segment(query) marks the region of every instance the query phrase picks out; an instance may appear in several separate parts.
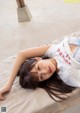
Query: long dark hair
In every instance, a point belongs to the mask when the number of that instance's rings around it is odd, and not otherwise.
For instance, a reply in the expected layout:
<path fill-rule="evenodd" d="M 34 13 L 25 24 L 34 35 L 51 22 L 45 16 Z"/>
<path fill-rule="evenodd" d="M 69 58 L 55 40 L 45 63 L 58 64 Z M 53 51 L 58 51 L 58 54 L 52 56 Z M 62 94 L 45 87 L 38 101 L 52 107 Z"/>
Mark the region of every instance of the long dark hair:
<path fill-rule="evenodd" d="M 67 93 L 70 93 L 75 89 L 77 88 L 75 87 L 70 86 L 62 81 L 59 76 L 56 72 L 48 79 L 44 81 L 39 82 L 36 78 L 34 78 L 30 72 L 30 71 L 35 64 L 35 63 L 37 60 L 33 58 L 30 58 L 26 60 L 25 61 L 21 66 L 17 75 L 17 76 L 21 77 L 19 79 L 19 83 L 21 86 L 21 87 L 25 88 L 34 89 L 39 88 L 43 88 L 49 95 L 53 100 L 58 101 L 66 100 L 68 98 L 64 97 L 65 94 L 65 97 Z M 43 57 L 45 56 L 41 57 L 44 59 L 46 59 L 49 57 Z M 55 98 L 56 97 L 58 98 Z"/>

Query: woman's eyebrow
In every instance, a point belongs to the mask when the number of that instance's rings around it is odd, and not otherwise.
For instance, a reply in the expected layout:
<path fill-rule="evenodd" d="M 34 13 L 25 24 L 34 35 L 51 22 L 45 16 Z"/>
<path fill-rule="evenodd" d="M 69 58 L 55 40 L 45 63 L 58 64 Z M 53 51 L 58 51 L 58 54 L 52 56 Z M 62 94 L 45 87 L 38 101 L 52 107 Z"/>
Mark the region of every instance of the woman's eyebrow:
<path fill-rule="evenodd" d="M 32 72 L 33 75 L 37 75 L 39 73 L 35 72 Z"/>

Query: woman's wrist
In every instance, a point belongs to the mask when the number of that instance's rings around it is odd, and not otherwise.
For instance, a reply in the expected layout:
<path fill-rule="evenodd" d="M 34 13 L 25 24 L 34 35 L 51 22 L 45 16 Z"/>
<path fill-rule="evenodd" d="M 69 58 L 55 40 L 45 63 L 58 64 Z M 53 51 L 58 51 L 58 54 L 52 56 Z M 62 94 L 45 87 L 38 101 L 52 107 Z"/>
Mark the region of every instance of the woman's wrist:
<path fill-rule="evenodd" d="M 4 86 L 0 89 L 0 91 L 3 93 L 11 90 L 11 87 L 10 87 L 6 85 Z"/>
<path fill-rule="evenodd" d="M 7 82 L 5 86 L 10 89 L 11 89 L 11 88 L 13 84 L 11 81 L 7 81 Z"/>
<path fill-rule="evenodd" d="M 10 91 L 11 90 L 11 86 L 6 85 L 5 87 L 4 85 L 4 89 L 7 91 Z"/>

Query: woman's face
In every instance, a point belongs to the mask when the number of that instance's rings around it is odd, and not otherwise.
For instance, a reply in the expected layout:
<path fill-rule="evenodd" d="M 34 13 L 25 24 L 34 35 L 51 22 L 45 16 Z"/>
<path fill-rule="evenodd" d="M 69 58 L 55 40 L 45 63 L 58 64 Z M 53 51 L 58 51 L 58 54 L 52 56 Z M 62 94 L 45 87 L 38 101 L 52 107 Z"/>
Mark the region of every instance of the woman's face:
<path fill-rule="evenodd" d="M 57 67 L 55 63 L 50 59 L 45 59 L 39 58 L 31 70 L 31 71 L 33 74 L 32 75 L 40 81 L 42 81 L 46 80 L 51 77 L 54 72 L 56 71 L 56 67 Z"/>

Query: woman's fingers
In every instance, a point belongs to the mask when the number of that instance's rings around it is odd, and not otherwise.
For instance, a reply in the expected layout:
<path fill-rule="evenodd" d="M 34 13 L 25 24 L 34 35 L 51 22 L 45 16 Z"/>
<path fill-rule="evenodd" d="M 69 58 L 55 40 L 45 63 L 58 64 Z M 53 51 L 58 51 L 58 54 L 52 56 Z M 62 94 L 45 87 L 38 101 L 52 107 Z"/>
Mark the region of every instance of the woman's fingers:
<path fill-rule="evenodd" d="M 2 97 L 1 96 L 0 101 L 5 100 L 5 99 L 6 98 Z"/>
<path fill-rule="evenodd" d="M 5 94 L 9 92 L 10 92 L 10 88 L 6 85 L 4 87 L 0 89 L 0 100 L 5 100 L 6 99 L 4 95 Z"/>
<path fill-rule="evenodd" d="M 0 100 L 5 100 L 5 96 L 4 98 L 0 93 Z"/>

